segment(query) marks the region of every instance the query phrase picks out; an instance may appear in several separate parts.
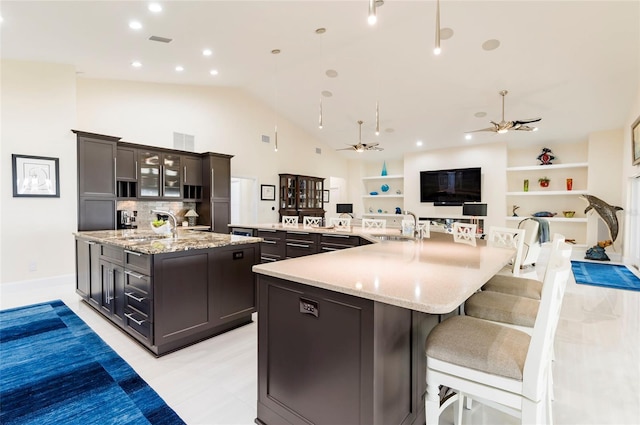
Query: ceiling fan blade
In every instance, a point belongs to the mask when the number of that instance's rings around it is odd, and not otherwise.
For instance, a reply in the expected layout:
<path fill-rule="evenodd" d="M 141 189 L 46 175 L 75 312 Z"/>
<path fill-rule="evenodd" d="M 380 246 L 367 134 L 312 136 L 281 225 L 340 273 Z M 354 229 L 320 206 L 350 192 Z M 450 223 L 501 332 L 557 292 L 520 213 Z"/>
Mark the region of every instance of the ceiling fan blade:
<path fill-rule="evenodd" d="M 368 147 L 367 150 L 378 151 L 383 151 L 384 149 L 380 147 L 375 146 L 373 147 Z"/>
<path fill-rule="evenodd" d="M 521 124 L 525 124 L 537 122 L 541 121 L 542 118 L 533 118 L 531 119 L 517 120 L 513 121 L 514 125 Z"/>
<path fill-rule="evenodd" d="M 497 131 L 496 127 L 489 127 L 487 128 L 470 131 L 464 132 L 467 133 L 482 132 L 486 131 L 491 132 L 497 132 Z"/>
<path fill-rule="evenodd" d="M 538 128 L 525 125 L 521 125 L 513 129 L 513 130 L 518 131 L 534 131 Z"/>
<path fill-rule="evenodd" d="M 352 146 L 348 148 L 335 149 L 338 151 L 343 150 L 351 150 L 355 151 L 357 149 L 353 146 Z"/>

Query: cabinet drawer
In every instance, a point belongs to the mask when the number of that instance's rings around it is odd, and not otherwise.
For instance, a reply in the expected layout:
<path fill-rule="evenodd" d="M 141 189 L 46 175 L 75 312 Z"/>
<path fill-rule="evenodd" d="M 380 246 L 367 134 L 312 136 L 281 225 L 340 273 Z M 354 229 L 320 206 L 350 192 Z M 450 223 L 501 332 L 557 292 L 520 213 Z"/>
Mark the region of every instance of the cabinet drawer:
<path fill-rule="evenodd" d="M 278 255 L 274 255 L 266 254 L 263 252 L 261 254 L 261 263 L 268 263 L 277 261 L 283 259 L 282 257 Z"/>
<path fill-rule="evenodd" d="M 133 289 L 145 295 L 145 297 L 152 298 L 151 279 L 149 276 L 135 272 L 131 270 L 125 269 L 125 290 Z"/>
<path fill-rule="evenodd" d="M 261 238 L 273 240 L 284 240 L 286 232 L 282 231 L 271 230 L 259 229 L 257 232 L 257 236 Z"/>
<path fill-rule="evenodd" d="M 321 234 L 321 244 L 334 245 L 341 246 L 344 248 L 358 246 L 360 242 L 358 236 L 354 236 L 338 234 Z"/>
<path fill-rule="evenodd" d="M 287 231 L 286 237 L 287 241 L 304 241 L 313 243 L 317 241 L 317 234 L 308 232 L 298 231 Z"/>
<path fill-rule="evenodd" d="M 100 259 L 119 265 L 123 265 L 123 249 L 121 248 L 108 245 L 100 245 Z"/>
<path fill-rule="evenodd" d="M 125 309 L 125 315 L 124 320 L 127 331 L 146 344 L 151 345 L 153 335 L 152 334 L 152 325 L 148 317 L 143 313 L 130 306 Z"/>
<path fill-rule="evenodd" d="M 298 257 L 315 254 L 316 252 L 316 244 L 310 242 L 286 241 L 286 258 L 293 258 Z"/>
<path fill-rule="evenodd" d="M 136 310 L 143 315 L 144 315 L 149 322 L 153 322 L 153 317 L 151 309 L 152 304 L 151 300 L 147 294 L 137 291 L 132 288 L 125 288 L 125 309 L 130 307 Z"/>
<path fill-rule="evenodd" d="M 284 241 L 264 239 L 261 243 L 261 253 L 270 255 L 275 256 L 284 256 Z"/>
<path fill-rule="evenodd" d="M 126 268 L 131 270 L 135 270 L 148 275 L 150 274 L 150 263 L 151 263 L 149 255 L 131 251 L 127 250 L 124 250 L 124 264 Z"/>

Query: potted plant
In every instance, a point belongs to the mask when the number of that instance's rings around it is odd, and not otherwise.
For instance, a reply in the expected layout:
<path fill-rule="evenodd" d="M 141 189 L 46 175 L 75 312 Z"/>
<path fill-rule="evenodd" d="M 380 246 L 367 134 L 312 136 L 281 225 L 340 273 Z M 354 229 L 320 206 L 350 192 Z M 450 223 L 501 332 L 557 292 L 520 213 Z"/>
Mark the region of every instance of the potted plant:
<path fill-rule="evenodd" d="M 549 185 L 550 179 L 545 176 L 546 177 L 539 178 L 538 181 L 541 187 L 548 187 Z"/>

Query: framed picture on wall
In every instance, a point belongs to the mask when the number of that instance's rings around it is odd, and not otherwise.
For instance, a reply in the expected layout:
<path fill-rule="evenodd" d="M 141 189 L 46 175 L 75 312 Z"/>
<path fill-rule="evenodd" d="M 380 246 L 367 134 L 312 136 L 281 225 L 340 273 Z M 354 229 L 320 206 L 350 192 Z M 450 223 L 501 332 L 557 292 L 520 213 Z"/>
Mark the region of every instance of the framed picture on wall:
<path fill-rule="evenodd" d="M 633 165 L 637 165 L 640 164 L 640 117 L 638 117 L 632 125 L 632 145 Z"/>
<path fill-rule="evenodd" d="M 275 201 L 275 185 L 261 185 L 261 200 L 271 201 Z"/>
<path fill-rule="evenodd" d="M 59 186 L 59 159 L 57 158 L 12 154 L 12 171 L 13 197 L 60 197 Z"/>
<path fill-rule="evenodd" d="M 328 190 L 323 190 L 323 203 L 328 203 L 329 201 L 330 191 Z"/>

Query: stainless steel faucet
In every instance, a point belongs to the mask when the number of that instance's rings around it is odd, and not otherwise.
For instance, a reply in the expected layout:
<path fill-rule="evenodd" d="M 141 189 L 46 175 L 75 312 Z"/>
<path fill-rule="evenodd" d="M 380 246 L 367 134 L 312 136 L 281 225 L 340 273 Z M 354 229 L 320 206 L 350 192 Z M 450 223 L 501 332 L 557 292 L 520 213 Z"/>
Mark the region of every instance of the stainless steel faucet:
<path fill-rule="evenodd" d="M 177 220 L 173 213 L 169 212 L 170 211 L 156 210 L 152 210 L 151 212 L 153 213 L 165 215 L 169 216 L 172 220 L 173 222 L 172 235 L 175 240 L 178 236 L 177 232 Z"/>
<path fill-rule="evenodd" d="M 418 237 L 418 231 L 417 218 L 415 214 L 407 210 L 405 210 L 404 213 L 406 215 L 410 215 L 413 217 L 414 223 L 413 237 L 416 238 Z"/>

